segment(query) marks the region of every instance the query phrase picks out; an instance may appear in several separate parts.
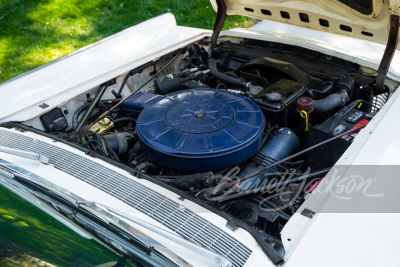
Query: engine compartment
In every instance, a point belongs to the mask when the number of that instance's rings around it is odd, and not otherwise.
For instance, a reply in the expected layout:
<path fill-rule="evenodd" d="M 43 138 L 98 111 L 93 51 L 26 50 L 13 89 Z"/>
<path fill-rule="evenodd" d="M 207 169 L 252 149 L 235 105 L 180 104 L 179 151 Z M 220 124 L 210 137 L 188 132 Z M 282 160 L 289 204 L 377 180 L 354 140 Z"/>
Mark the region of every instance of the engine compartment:
<path fill-rule="evenodd" d="M 205 39 L 146 64 L 97 87 L 38 117 L 23 123 L 89 151 L 103 156 L 187 193 L 208 205 L 238 219 L 257 231 L 261 237 L 278 251 L 282 248 L 280 232 L 286 223 L 325 175 L 350 145 L 359 132 L 383 106 L 389 97 L 389 89 L 384 93 L 374 91 L 374 76 L 363 73 L 362 67 L 354 63 L 302 48 L 269 42 L 245 39 L 239 42 L 221 41 L 215 49 L 211 49 L 209 39 Z"/>

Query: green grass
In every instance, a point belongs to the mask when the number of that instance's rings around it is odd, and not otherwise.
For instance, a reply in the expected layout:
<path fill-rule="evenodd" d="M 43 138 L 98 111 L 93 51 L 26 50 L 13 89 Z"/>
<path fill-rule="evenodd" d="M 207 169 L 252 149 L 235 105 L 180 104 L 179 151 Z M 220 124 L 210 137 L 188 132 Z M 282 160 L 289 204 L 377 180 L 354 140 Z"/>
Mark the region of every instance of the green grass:
<path fill-rule="evenodd" d="M 208 0 L 167 0 L 161 1 L 149 0 L 112 1 L 106 0 L 0 0 L 0 83 L 17 75 L 44 64 L 131 26 L 158 15 L 168 12 L 175 14 L 178 25 L 212 29 L 216 14 Z M 241 27 L 250 27 L 255 21 L 241 16 L 230 16 L 226 22 L 224 28 Z"/>

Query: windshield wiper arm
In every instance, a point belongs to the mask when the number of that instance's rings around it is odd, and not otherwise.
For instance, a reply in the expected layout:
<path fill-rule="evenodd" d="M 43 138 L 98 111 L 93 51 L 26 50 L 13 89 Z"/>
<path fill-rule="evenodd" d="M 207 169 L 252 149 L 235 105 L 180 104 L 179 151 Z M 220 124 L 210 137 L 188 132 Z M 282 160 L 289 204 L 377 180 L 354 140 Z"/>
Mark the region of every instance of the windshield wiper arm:
<path fill-rule="evenodd" d="M 24 150 L 14 149 L 6 147 L 0 146 L 0 152 L 2 152 L 13 155 L 29 159 L 36 160 L 44 164 L 48 165 L 49 163 L 49 158 L 41 154 L 33 152 L 26 151 Z"/>

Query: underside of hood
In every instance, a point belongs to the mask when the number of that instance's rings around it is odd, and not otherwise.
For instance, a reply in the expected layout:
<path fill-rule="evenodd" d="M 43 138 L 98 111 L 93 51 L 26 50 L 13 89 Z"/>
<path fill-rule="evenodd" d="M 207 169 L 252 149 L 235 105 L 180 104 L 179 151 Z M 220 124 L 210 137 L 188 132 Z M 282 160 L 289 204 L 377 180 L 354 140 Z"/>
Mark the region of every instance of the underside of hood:
<path fill-rule="evenodd" d="M 390 15 L 400 15 L 400 0 L 304 0 L 298 1 L 276 0 L 210 0 L 214 9 L 218 9 L 218 1 L 224 1 L 227 7 L 226 11 L 227 15 L 241 15 L 263 19 L 271 20 L 316 30 L 338 34 L 357 38 L 379 43 L 386 44 L 388 39 L 390 24 Z"/>

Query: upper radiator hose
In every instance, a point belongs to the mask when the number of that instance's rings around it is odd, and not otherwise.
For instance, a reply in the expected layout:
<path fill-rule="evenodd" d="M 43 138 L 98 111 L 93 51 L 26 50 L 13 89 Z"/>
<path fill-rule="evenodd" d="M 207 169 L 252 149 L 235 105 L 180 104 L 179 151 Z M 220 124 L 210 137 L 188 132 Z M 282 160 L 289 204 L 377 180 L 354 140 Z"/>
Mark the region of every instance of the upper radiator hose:
<path fill-rule="evenodd" d="M 338 107 L 343 107 L 347 102 L 350 98 L 354 87 L 354 79 L 350 77 L 344 77 L 338 82 L 337 82 L 336 86 L 339 87 L 339 91 L 340 92 L 331 94 L 323 99 L 319 100 L 314 100 L 313 102 L 314 112 L 319 113 L 323 113 L 328 112 Z"/>
<path fill-rule="evenodd" d="M 263 88 L 259 86 L 252 85 L 252 84 L 235 78 L 228 75 L 222 72 L 218 71 L 217 66 L 217 62 L 215 59 L 209 58 L 208 61 L 209 66 L 208 66 L 210 71 L 213 76 L 220 80 L 235 86 L 244 88 L 248 89 L 248 94 L 252 97 L 253 97 L 263 90 Z"/>

